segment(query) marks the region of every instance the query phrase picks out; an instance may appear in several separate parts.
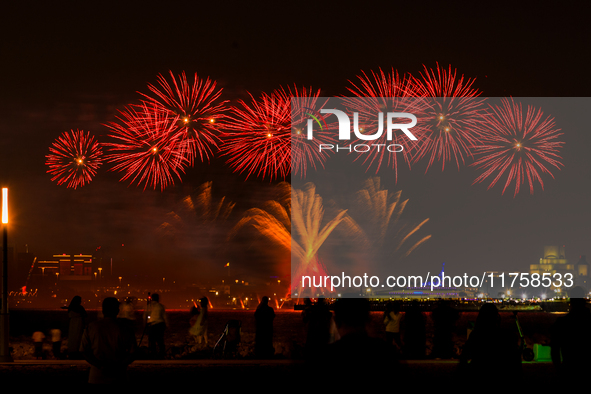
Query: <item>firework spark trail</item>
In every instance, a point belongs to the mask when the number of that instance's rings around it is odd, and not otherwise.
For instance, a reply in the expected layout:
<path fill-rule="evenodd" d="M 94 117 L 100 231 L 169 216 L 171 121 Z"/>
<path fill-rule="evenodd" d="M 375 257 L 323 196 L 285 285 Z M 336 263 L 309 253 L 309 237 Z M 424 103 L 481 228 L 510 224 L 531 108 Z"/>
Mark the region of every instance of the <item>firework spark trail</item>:
<path fill-rule="evenodd" d="M 214 201 L 212 193 L 212 181 L 204 183 L 199 189 L 199 192 L 195 198 L 188 196 L 183 200 L 185 207 L 203 222 L 214 222 L 218 220 L 227 220 L 232 211 L 235 206 L 235 203 L 226 201 L 226 197 L 225 196 L 219 199 L 217 203 Z"/>
<path fill-rule="evenodd" d="M 159 227 L 164 230 L 174 227 L 181 227 L 205 225 L 212 225 L 219 221 L 220 222 L 226 221 L 232 212 L 236 204 L 232 202 L 227 201 L 225 196 L 216 201 L 213 196 L 212 191 L 213 182 L 209 181 L 200 186 L 196 194 L 184 197 L 179 207 L 168 214 L 169 220 Z"/>
<path fill-rule="evenodd" d="M 292 267 L 293 265 L 293 257 L 296 257 L 297 265 L 295 271 L 295 277 L 300 278 L 306 276 L 322 274 L 326 274 L 326 270 L 319 260 L 318 251 L 328 237 L 341 222 L 343 222 L 347 210 L 338 210 L 332 219 L 330 219 L 323 227 L 324 219 L 324 210 L 321 197 L 316 192 L 315 186 L 311 183 L 307 183 L 302 190 L 292 190 L 292 223 L 295 234 L 291 234 L 300 242 L 292 241 Z M 301 282 L 297 288 L 297 294 L 302 294 Z"/>
<path fill-rule="evenodd" d="M 265 202 L 261 208 L 252 208 L 245 212 L 243 216 L 230 232 L 228 236 L 228 240 L 232 239 L 243 229 L 247 227 L 251 227 L 269 241 L 281 247 L 285 253 L 285 258 L 277 258 L 276 261 L 284 261 L 289 262 L 289 254 L 292 249 L 291 228 L 291 187 L 287 182 L 282 182 L 277 185 L 278 194 L 276 199 Z M 289 268 L 282 271 L 289 272 Z"/>
<path fill-rule="evenodd" d="M 339 210 L 337 214 L 323 227 L 324 210 L 321 197 L 316 192 L 315 186 L 309 183 L 304 186 L 304 190 L 294 190 L 292 193 L 292 217 L 293 227 L 300 239 L 301 249 L 296 249 L 296 256 L 301 259 L 304 269 L 315 257 L 318 251 L 329 235 L 341 221 L 347 210 Z"/>
<path fill-rule="evenodd" d="M 544 186 L 541 174 L 546 173 L 555 178 L 550 171 L 551 166 L 559 169 L 562 165 L 559 152 L 564 143 L 558 140 L 559 136 L 563 134 L 555 125 L 554 119 L 549 116 L 544 118 L 541 110 L 529 105 L 524 113 L 521 103 L 515 103 L 513 99 L 503 98 L 500 106 L 491 106 L 492 115 L 482 127 L 480 144 L 474 148 L 477 159 L 472 165 L 483 171 L 481 175 L 477 177 L 473 183 L 480 183 L 489 177 L 493 178 L 488 188 L 492 188 L 503 176 L 507 177 L 502 193 L 503 194 L 510 184 L 515 181 L 514 198 L 527 178 L 531 195 L 534 190 L 534 183 L 538 181 L 543 190 Z"/>
<path fill-rule="evenodd" d="M 172 84 L 162 75 L 158 76 L 159 87 L 149 83 L 148 87 L 155 96 L 151 96 L 141 93 L 146 100 L 147 107 L 175 119 L 174 125 L 181 133 L 178 143 L 182 145 L 183 154 L 191 167 L 198 155 L 201 161 L 209 161 L 218 147 L 220 140 L 217 123 L 223 117 L 226 101 L 219 101 L 223 89 L 216 90 L 216 82 L 209 79 L 200 79 L 196 72 L 192 84 L 188 81 L 184 71 L 177 78 L 170 70 L 170 77 Z"/>
<path fill-rule="evenodd" d="M 102 164 L 102 150 L 99 144 L 89 132 L 84 133 L 82 130 L 71 131 L 62 133 L 49 148 L 50 153 L 45 157 L 47 158 L 46 165 L 50 167 L 47 172 L 53 176 L 52 181 L 57 181 L 58 185 L 66 183 L 68 188 L 74 188 L 81 187 L 90 182 Z"/>
<path fill-rule="evenodd" d="M 381 189 L 379 176 L 366 180 L 363 189 L 356 194 L 357 217 L 363 218 L 365 225 L 361 226 L 349 214 L 344 218 L 349 228 L 356 228 L 356 235 L 362 235 L 366 246 L 373 250 L 384 247 L 385 242 L 395 247 L 393 253 L 402 252 L 401 258 L 406 257 L 420 245 L 430 239 L 431 235 L 425 236 L 406 248 L 408 240 L 428 222 L 428 218 L 417 225 L 406 223 L 400 219 L 409 200 L 401 200 L 401 191 L 391 194 L 385 189 Z M 387 237 L 388 230 L 394 231 L 391 237 Z"/>
<path fill-rule="evenodd" d="M 145 105 L 127 107 L 125 111 L 120 111 L 119 122 L 112 122 L 106 125 L 111 131 L 109 137 L 114 138 L 117 142 L 103 144 L 109 148 L 108 160 L 116 165 L 111 169 L 124 172 L 121 182 L 130 179 L 131 184 L 137 182 L 138 186 L 144 181 L 144 191 L 150 183 L 155 190 L 158 184 L 163 191 L 168 185 L 174 184 L 174 175 L 180 179 L 187 161 L 182 146 L 179 141 L 182 137 L 176 127 L 178 117 L 172 118 L 161 113 L 153 111 Z"/>
<path fill-rule="evenodd" d="M 452 71 L 451 64 L 447 70 L 441 68 L 438 63 L 436 69 L 429 69 L 424 65 L 424 73 L 420 73 L 420 78 L 412 78 L 414 83 L 417 87 L 417 94 L 422 97 L 437 98 L 429 101 L 431 105 L 426 109 L 425 118 L 420 120 L 421 123 L 427 123 L 426 131 L 413 159 L 413 163 L 425 157 L 429 158 L 426 170 L 427 172 L 436 159 L 442 162 L 442 170 L 444 170 L 446 162 L 455 161 L 458 168 L 465 163 L 465 158 L 473 157 L 471 147 L 478 143 L 480 125 L 486 118 L 485 99 L 477 98 L 482 93 L 473 87 L 475 80 L 471 79 L 464 79 L 463 75 L 458 77 L 456 68 Z"/>
<path fill-rule="evenodd" d="M 381 113 L 395 112 L 412 113 L 418 118 L 422 117 L 428 107 L 427 100 L 418 97 L 417 87 L 411 76 L 400 77 L 397 71 L 393 69 L 388 75 L 381 70 L 377 73 L 372 71 L 370 76 L 363 72 L 358 76 L 359 86 L 349 80 L 353 87 L 347 89 L 357 97 L 350 100 L 344 99 L 351 110 L 359 113 L 359 128 L 362 133 L 366 130 L 373 130 L 379 128 L 377 114 Z M 398 134 L 394 134 L 391 141 L 387 141 L 387 136 L 384 132 L 381 137 L 371 142 L 384 145 L 397 144 L 403 146 L 402 159 L 410 168 L 412 153 L 425 132 L 418 124 L 411 131 L 417 137 L 419 141 L 412 141 L 407 138 Z M 376 164 L 376 174 L 383 165 L 393 168 L 397 179 L 399 161 L 398 154 L 389 152 L 385 149 L 378 150 L 374 149 L 365 154 L 363 164 L 370 168 Z M 350 144 L 359 143 L 358 139 Z"/>
<path fill-rule="evenodd" d="M 224 154 L 228 157 L 227 162 L 236 172 L 247 173 L 247 178 L 253 175 L 271 179 L 288 177 L 292 171 L 304 175 L 309 167 L 322 166 L 329 154 L 318 149 L 319 144 L 333 141 L 333 136 L 327 131 L 317 132 L 313 140 L 305 139 L 306 122 L 309 117 L 308 110 L 321 108 L 323 104 L 318 101 L 320 90 L 315 92 L 311 89 L 281 88 L 269 94 L 263 93 L 258 101 L 251 95 L 251 104 L 240 101 L 240 108 L 236 107 L 232 109 L 233 115 L 223 122 L 226 131 L 223 135 L 224 143 L 222 147 Z M 296 106 L 291 109 L 292 97 L 296 98 Z"/>
<path fill-rule="evenodd" d="M 291 250 L 291 188 L 289 184 L 285 182 L 281 182 L 277 187 L 279 191 L 278 199 L 267 201 L 262 208 L 253 208 L 249 209 L 234 227 L 229 236 L 231 239 L 242 228 L 248 225 L 252 225 L 258 232 L 278 245 L 283 246 L 287 251 Z"/>
<path fill-rule="evenodd" d="M 235 207 L 235 203 L 228 201 L 226 197 L 215 199 L 212 192 L 213 182 L 206 182 L 200 186 L 195 194 L 188 195 L 182 199 L 175 209 L 166 215 L 166 220 L 157 228 L 157 234 L 176 248 L 192 248 L 196 247 L 205 251 L 208 256 L 214 255 L 216 247 L 220 245 L 219 234 L 226 232 L 227 220 Z"/>

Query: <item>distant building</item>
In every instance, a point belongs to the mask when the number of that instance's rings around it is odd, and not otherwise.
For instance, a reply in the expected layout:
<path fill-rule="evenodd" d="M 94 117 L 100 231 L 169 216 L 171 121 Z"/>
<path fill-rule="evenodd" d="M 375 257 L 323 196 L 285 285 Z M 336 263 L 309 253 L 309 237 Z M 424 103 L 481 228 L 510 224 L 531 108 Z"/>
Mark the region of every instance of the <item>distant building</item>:
<path fill-rule="evenodd" d="M 586 261 L 585 256 L 581 256 L 578 262 L 574 264 L 566 259 L 565 246 L 544 246 L 544 254 L 539 263 L 530 265 L 530 274 L 540 274 L 549 273 L 554 280 L 554 274 L 560 274 L 565 282 L 564 278 L 565 274 L 573 274 L 574 286 L 581 286 L 588 290 L 590 282 L 589 279 L 589 265 Z M 560 288 L 553 286 L 549 289 L 562 291 L 561 290 L 565 289 L 565 285 Z"/>
<path fill-rule="evenodd" d="M 562 274 L 573 273 L 574 265 L 569 263 L 565 255 L 565 247 L 553 246 L 544 246 L 544 253 L 542 258 L 540 258 L 539 264 L 534 264 L 530 265 L 530 274 L 538 273 L 539 274 L 548 273 L 552 274 L 558 273 Z"/>
<path fill-rule="evenodd" d="M 38 260 L 34 269 L 34 274 L 43 276 L 52 275 L 58 275 L 60 281 L 89 281 L 95 278 L 97 273 L 102 276 L 102 269 L 99 269 L 93 261 L 93 256 L 90 254 L 64 254 L 53 255 L 53 259 L 43 260 Z"/>

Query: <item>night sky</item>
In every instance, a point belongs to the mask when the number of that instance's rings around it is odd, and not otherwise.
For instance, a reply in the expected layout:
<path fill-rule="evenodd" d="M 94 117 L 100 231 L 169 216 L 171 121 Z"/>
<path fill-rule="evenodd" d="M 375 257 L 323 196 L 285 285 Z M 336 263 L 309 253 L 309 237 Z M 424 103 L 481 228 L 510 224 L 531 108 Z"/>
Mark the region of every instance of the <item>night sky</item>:
<path fill-rule="evenodd" d="M 222 267 L 228 257 L 200 244 L 209 229 L 199 226 L 178 239 L 174 247 L 159 242 L 157 229 L 183 198 L 207 181 L 212 181 L 215 198 L 224 196 L 237 203 L 232 220 L 237 220 L 242 212 L 272 196 L 274 182 L 233 174 L 222 158 L 194 165 L 176 185 L 163 193 L 118 181 L 121 174 L 107 171 L 109 164 L 104 164 L 93 183 L 75 190 L 51 182 L 44 160 L 50 145 L 64 130 L 79 129 L 90 131 L 103 142 L 108 130 L 105 126 L 126 105 L 139 102 L 139 92 L 148 92 L 147 83 L 156 83 L 157 74 L 185 72 L 215 79 L 227 100 L 243 99 L 287 85 L 311 86 L 327 97 L 343 95 L 362 70 L 392 69 L 417 74 L 424 66 L 451 65 L 461 74 L 476 79 L 475 86 L 487 97 L 589 97 L 589 6 L 561 2 L 545 8 L 540 2 L 491 2 L 479 4 L 468 2 L 265 2 L 140 2 L 17 2 L 0 6 L 0 69 L 0 185 L 10 188 L 10 245 L 46 257 L 53 253 L 87 253 L 101 246 L 107 255 L 126 258 L 118 272 L 129 274 L 141 268 L 156 276 L 206 277 L 213 266 Z M 563 169 L 543 177 L 545 191 L 537 185 L 533 196 L 526 185 L 514 199 L 511 188 L 502 196 L 500 184 L 487 191 L 487 183 L 471 185 L 478 173 L 470 167 L 431 170 L 425 175 L 422 167 L 402 171 L 397 184 L 388 185 L 410 199 L 407 212 L 409 219 L 431 218 L 422 231 L 433 238 L 410 256 L 405 269 L 408 274 L 437 271 L 444 260 L 449 273 L 476 273 L 485 270 L 527 271 L 541 257 L 544 245 L 564 244 L 570 260 L 591 252 L 589 163 L 588 99 L 581 99 L 573 109 L 552 114 L 564 134 Z M 264 275 L 284 273 L 270 262 L 248 260 L 243 252 L 236 269 Z M 230 257 L 248 244 L 227 244 Z"/>

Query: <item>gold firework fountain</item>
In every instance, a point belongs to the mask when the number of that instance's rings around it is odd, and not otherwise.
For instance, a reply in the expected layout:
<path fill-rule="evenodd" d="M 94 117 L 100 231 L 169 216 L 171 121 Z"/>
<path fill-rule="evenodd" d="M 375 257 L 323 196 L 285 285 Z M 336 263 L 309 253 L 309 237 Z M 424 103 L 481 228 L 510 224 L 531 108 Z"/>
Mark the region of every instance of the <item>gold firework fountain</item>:
<path fill-rule="evenodd" d="M 417 224 L 413 224 L 401 218 L 409 199 L 402 200 L 400 191 L 392 194 L 381 188 L 380 178 L 373 178 L 366 181 L 363 188 L 355 196 L 355 217 L 364 219 L 357 221 L 344 209 L 333 209 L 327 219 L 322 197 L 316 193 L 316 186 L 310 182 L 301 189 L 292 189 L 288 183 L 278 184 L 279 194 L 277 200 L 267 201 L 262 208 L 253 208 L 248 210 L 229 235 L 234 236 L 242 227 L 251 226 L 264 237 L 291 254 L 292 292 L 298 298 L 303 297 L 302 276 L 321 277 L 330 273 L 319 258 L 319 251 L 333 233 L 338 230 L 331 239 L 338 249 L 345 245 L 353 245 L 358 252 L 353 259 L 356 263 L 356 268 L 367 269 L 367 262 L 378 261 L 372 251 L 383 250 L 390 262 L 393 258 L 398 263 L 432 236 L 428 235 L 416 240 L 416 234 L 430 219 L 426 219 Z M 330 248 L 325 253 L 333 265 L 339 263 L 339 257 L 331 255 Z M 328 294 L 328 289 L 322 286 L 314 288 L 314 294 Z"/>
<path fill-rule="evenodd" d="M 352 214 L 344 218 L 348 228 L 354 229 L 353 233 L 357 241 L 355 244 L 357 251 L 356 255 L 359 260 L 355 267 L 363 273 L 377 272 L 381 270 L 386 270 L 391 272 L 392 264 L 399 264 L 421 245 L 431 238 L 431 234 L 417 238 L 421 228 L 429 221 L 428 217 L 417 224 L 405 219 L 403 215 L 409 200 L 403 200 L 401 190 L 393 193 L 381 188 L 380 177 L 375 177 L 365 181 L 363 189 L 356 193 L 354 207 L 348 211 Z"/>
<path fill-rule="evenodd" d="M 290 184 L 282 183 L 278 185 L 279 193 L 278 200 L 267 201 L 262 208 L 253 208 L 247 211 L 244 216 L 234 228 L 230 236 L 234 236 L 244 226 L 250 225 L 268 239 L 281 246 L 292 255 L 292 273 L 297 273 L 297 277 L 304 275 L 322 275 L 326 273 L 317 256 L 318 251 L 324 242 L 337 225 L 342 221 L 346 211 L 341 209 L 335 216 L 322 227 L 324 212 L 321 196 L 317 195 L 313 184 L 306 184 L 304 190 L 291 190 Z M 297 286 L 297 294 L 301 294 L 301 285 Z M 291 234 L 293 229 L 295 234 Z"/>
<path fill-rule="evenodd" d="M 347 210 L 338 210 L 333 218 L 328 221 L 324 226 L 322 226 L 325 212 L 323 207 L 322 198 L 316 192 L 315 186 L 309 183 L 304 186 L 304 190 L 293 190 L 292 195 L 293 214 L 292 217 L 293 222 L 292 227 L 297 238 L 292 238 L 292 272 L 294 276 L 292 280 L 306 276 L 323 276 L 327 272 L 320 262 L 317 255 L 320 248 L 332 232 L 343 220 Z M 297 294 L 302 294 L 302 283 L 298 281 L 297 290 Z"/>

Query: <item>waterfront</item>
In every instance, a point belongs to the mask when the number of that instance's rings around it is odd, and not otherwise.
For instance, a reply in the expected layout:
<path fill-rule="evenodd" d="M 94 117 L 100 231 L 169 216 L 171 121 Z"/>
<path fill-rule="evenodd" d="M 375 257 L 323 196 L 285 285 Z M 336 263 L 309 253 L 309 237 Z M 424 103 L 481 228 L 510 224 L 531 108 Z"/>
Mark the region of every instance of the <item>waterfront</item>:
<path fill-rule="evenodd" d="M 226 323 L 233 318 L 242 322 L 240 358 L 253 358 L 255 324 L 254 319 L 254 310 L 209 310 L 208 327 L 208 349 L 195 352 L 193 341 L 188 332 L 190 316 L 188 310 L 168 310 L 169 326 L 166 332 L 166 345 L 170 359 L 205 359 L 212 358 L 212 349 L 222 333 Z M 46 310 L 16 309 L 11 311 L 11 346 L 14 350 L 13 357 L 18 360 L 33 360 L 33 344 L 32 335 L 34 331 L 43 331 L 47 337 L 51 328 L 59 328 L 62 332 L 64 350 L 67 342 L 68 315 L 66 310 Z M 299 359 L 305 340 L 305 330 L 300 311 L 282 311 L 277 311 L 274 323 L 274 337 L 275 357 L 279 359 Z M 529 348 L 536 344 L 549 345 L 551 326 L 560 314 L 543 312 L 522 312 L 517 315 Z M 465 342 L 470 325 L 476 320 L 477 312 L 471 311 L 459 313 L 454 332 L 454 342 L 458 353 Z M 382 312 L 376 311 L 371 314 L 372 319 L 369 329 L 372 336 L 384 338 L 384 325 L 382 319 Z M 424 312 L 425 316 L 427 339 L 427 356 L 432 348 L 433 324 L 430 312 Z M 511 312 L 501 312 L 503 329 L 512 331 L 516 330 L 515 321 Z M 136 310 L 136 337 L 139 341 L 143 333 L 142 310 Z M 88 320 L 92 321 L 98 318 L 98 310 L 88 310 Z M 45 342 L 44 348 L 51 359 L 51 343 Z M 147 346 L 147 334 L 140 345 Z"/>

